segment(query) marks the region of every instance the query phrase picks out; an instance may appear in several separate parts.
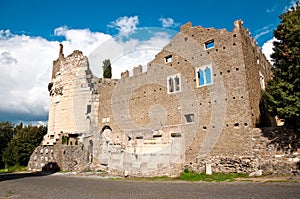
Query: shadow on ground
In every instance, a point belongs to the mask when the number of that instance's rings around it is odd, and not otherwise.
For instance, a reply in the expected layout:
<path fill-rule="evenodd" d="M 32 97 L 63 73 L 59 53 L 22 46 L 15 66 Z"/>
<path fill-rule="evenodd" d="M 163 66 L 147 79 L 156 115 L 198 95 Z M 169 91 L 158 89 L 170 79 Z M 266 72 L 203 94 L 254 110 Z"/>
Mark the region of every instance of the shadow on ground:
<path fill-rule="evenodd" d="M 11 173 L 4 173 L 0 174 L 0 183 L 1 181 L 12 180 L 21 178 L 32 177 L 37 177 L 50 175 L 55 173 L 59 171 L 60 171 L 60 169 L 56 162 L 48 162 L 42 169 L 42 171 L 34 172 L 29 172 Z"/>

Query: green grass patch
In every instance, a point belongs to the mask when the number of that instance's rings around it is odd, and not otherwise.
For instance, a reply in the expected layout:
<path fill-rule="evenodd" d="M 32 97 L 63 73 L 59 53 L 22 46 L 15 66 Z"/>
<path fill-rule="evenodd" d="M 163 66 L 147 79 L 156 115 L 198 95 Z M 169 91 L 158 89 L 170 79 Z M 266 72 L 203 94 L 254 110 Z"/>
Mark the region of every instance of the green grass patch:
<path fill-rule="evenodd" d="M 121 180 L 134 180 L 149 181 L 169 181 L 174 179 L 167 176 L 155 176 L 153 177 L 132 177 L 120 178 L 117 179 Z"/>
<path fill-rule="evenodd" d="M 22 166 L 16 165 L 14 166 L 9 167 L 2 169 L 0 169 L 0 173 L 9 173 L 16 172 L 27 171 L 27 167 L 26 166 Z"/>
<path fill-rule="evenodd" d="M 72 171 L 66 170 L 59 170 L 58 173 L 67 173 Z"/>
<path fill-rule="evenodd" d="M 190 181 L 197 181 L 216 182 L 225 182 L 223 181 L 231 182 L 236 181 L 236 178 L 248 178 L 248 174 L 236 173 L 214 173 L 211 175 L 207 175 L 204 173 L 197 173 L 193 171 L 185 170 L 178 178 L 179 180 Z"/>
<path fill-rule="evenodd" d="M 170 177 L 166 176 L 157 176 L 153 177 L 150 177 L 149 180 L 158 181 L 167 181 L 171 179 Z"/>

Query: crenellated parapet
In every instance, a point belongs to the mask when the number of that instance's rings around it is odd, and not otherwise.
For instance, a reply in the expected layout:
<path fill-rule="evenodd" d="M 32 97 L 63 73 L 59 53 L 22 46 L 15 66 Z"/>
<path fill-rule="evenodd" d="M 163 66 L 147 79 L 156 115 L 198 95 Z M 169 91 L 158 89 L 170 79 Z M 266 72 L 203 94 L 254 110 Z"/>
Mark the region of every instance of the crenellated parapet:
<path fill-rule="evenodd" d="M 121 73 L 121 79 L 124 79 L 129 78 L 129 72 L 127 69 L 126 71 Z"/>
<path fill-rule="evenodd" d="M 142 74 L 142 66 L 140 65 L 138 66 L 133 68 L 133 76 L 137 76 L 141 74 Z"/>
<path fill-rule="evenodd" d="M 139 76 L 147 73 L 143 72 L 143 66 L 141 65 L 138 66 L 133 68 L 132 72 L 132 76 L 130 76 L 130 73 L 127 69 L 125 72 L 121 72 L 121 80 L 123 80 Z M 149 63 L 148 66 L 149 68 Z"/>

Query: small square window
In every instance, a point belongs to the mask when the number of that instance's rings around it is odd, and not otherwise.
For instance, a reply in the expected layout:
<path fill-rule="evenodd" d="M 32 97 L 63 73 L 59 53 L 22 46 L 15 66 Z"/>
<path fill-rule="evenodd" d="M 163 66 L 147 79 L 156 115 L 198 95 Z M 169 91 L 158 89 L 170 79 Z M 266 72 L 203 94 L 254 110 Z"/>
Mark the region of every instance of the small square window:
<path fill-rule="evenodd" d="M 193 123 L 194 121 L 194 114 L 186 114 L 185 116 L 184 114 L 186 121 L 186 123 Z"/>
<path fill-rule="evenodd" d="M 165 59 L 165 63 L 169 63 L 173 61 L 172 55 L 168 55 L 170 56 L 166 56 Z"/>
<path fill-rule="evenodd" d="M 205 49 L 215 48 L 214 47 L 214 40 L 209 40 L 211 41 L 205 42 Z"/>

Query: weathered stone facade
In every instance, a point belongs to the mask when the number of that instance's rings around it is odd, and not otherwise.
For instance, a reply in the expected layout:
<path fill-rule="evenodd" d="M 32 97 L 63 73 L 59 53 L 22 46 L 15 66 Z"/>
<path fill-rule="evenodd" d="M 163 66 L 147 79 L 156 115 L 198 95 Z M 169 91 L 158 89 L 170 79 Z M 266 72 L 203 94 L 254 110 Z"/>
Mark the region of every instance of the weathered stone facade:
<path fill-rule="evenodd" d="M 121 73 L 121 80 L 101 79 L 94 77 L 89 69 L 87 58 L 79 50 L 65 58 L 61 48 L 59 57 L 53 64 L 52 81 L 49 85 L 50 101 L 48 132 L 43 141 L 43 145 L 34 152 L 29 163 L 29 169 L 39 170 L 50 161 L 55 162 L 63 170 L 101 169 L 113 173 L 136 176 L 177 175 L 186 167 L 199 171 L 204 171 L 207 164 L 211 165 L 213 172 L 250 172 L 260 169 L 268 172 L 276 168 L 270 166 L 278 153 L 274 148 L 265 146 L 268 141 L 257 127 L 264 119 L 260 106 L 261 94 L 267 81 L 271 78 L 271 66 L 247 30 L 243 28 L 241 21 L 236 21 L 231 32 L 224 29 L 218 30 L 213 28 L 193 27 L 191 23 L 184 24 L 179 32 L 147 66 L 147 71 L 143 72 L 141 66 L 135 67 L 131 77 L 128 71 Z M 283 158 L 284 169 L 275 169 L 285 172 L 297 167 L 299 156 L 297 150 L 293 152 L 293 160 Z M 48 147 L 52 148 L 53 154 L 47 162 L 45 156 L 39 151 Z"/>

